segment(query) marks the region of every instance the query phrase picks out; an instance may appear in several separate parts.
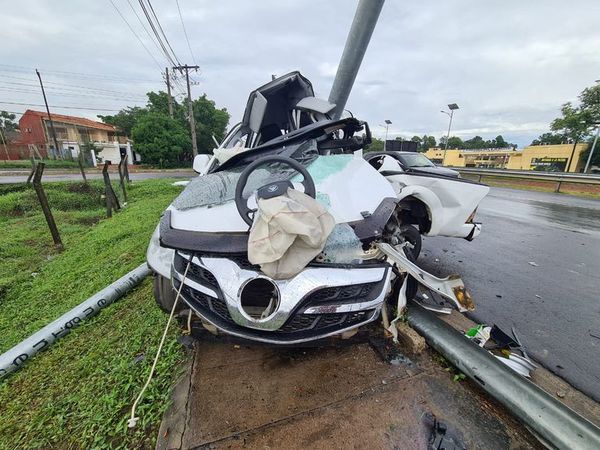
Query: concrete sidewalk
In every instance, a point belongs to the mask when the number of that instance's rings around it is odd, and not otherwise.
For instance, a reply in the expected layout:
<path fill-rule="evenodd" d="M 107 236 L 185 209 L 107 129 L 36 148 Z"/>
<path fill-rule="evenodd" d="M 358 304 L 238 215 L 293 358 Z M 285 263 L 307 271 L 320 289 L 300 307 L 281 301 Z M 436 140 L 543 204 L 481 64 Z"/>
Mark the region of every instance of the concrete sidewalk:
<path fill-rule="evenodd" d="M 486 397 L 474 386 L 467 382 L 453 382 L 453 375 L 434 359 L 434 353 L 429 350 L 411 360 L 387 363 L 366 343 L 351 346 L 305 349 L 287 349 L 239 346 L 229 344 L 201 341 L 196 344 L 190 368 L 174 390 L 174 402 L 164 419 L 159 434 L 157 449 L 228 448 L 426 448 L 432 432 L 427 416 L 434 415 L 469 448 L 543 448 L 526 430 L 507 414 L 500 405 Z"/>

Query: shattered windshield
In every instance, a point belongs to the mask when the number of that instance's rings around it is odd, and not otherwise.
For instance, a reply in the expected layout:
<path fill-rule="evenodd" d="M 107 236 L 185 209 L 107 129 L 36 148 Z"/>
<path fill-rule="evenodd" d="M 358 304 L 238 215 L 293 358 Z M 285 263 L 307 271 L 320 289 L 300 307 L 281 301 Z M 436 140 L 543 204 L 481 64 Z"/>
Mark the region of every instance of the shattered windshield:
<path fill-rule="evenodd" d="M 248 164 L 245 160 L 240 160 L 237 164 L 227 170 L 212 173 L 192 179 L 185 189 L 174 201 L 172 205 L 175 209 L 183 210 L 201 206 L 218 205 L 234 200 L 236 186 L 242 172 Z M 298 174 L 295 170 L 284 164 L 273 162 L 267 163 L 251 173 L 242 194 L 244 198 L 249 198 L 254 191 L 267 184 L 278 181 L 289 180 Z M 288 156 L 306 166 L 318 158 L 318 153 L 316 140 L 312 139 L 296 145 L 285 147 L 276 148 L 271 152 L 261 155 L 266 156 L 277 154 Z"/>

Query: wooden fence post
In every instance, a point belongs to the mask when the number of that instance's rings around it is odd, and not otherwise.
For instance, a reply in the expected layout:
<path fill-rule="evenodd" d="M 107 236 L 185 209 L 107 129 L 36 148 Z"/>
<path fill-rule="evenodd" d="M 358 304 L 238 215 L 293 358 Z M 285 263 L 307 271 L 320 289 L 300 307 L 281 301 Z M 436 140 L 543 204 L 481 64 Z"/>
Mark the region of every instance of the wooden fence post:
<path fill-rule="evenodd" d="M 34 158 L 32 157 L 31 159 L 32 167 L 31 171 L 26 181 L 27 186 L 28 185 L 32 183 L 31 182 L 36 170 L 36 164 Z"/>
<path fill-rule="evenodd" d="M 127 156 L 125 155 L 121 156 L 121 160 L 118 167 L 120 182 L 121 190 L 122 188 L 124 202 L 127 202 L 127 195 L 125 183 L 125 177 L 124 173 L 126 170 L 127 160 Z"/>
<path fill-rule="evenodd" d="M 128 183 L 130 183 L 131 182 L 129 173 L 128 168 L 128 157 L 126 153 L 125 158 L 125 162 L 124 169 L 125 177 Z"/>
<path fill-rule="evenodd" d="M 85 172 L 83 165 L 82 158 L 83 160 L 83 152 L 80 148 L 79 151 L 78 156 L 77 158 L 79 167 L 85 184 L 87 184 L 87 180 Z"/>
<path fill-rule="evenodd" d="M 39 162 L 35 169 L 35 173 L 33 179 L 33 186 L 35 190 L 43 212 L 51 233 L 55 245 L 58 250 L 63 250 L 63 245 L 58 230 L 48 203 L 47 197 L 42 186 L 41 181 L 45 165 L 46 164 Z"/>
<path fill-rule="evenodd" d="M 107 216 L 108 218 L 112 217 L 112 211 L 120 210 L 118 199 L 113 189 L 111 184 L 110 179 L 108 172 L 108 162 L 105 162 L 102 172 L 104 182 L 105 186 L 105 196 L 107 211 Z"/>

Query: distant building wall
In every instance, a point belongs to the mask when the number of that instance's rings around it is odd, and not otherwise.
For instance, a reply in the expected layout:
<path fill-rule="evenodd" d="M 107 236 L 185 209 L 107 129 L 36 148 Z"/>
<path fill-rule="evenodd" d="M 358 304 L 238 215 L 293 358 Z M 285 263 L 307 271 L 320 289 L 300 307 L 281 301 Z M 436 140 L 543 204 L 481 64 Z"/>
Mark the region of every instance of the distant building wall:
<path fill-rule="evenodd" d="M 573 144 L 566 144 L 531 146 L 526 147 L 522 150 L 502 149 L 483 149 L 479 150 L 461 149 L 448 149 L 444 159 L 444 150 L 440 148 L 432 148 L 423 154 L 437 164 L 455 167 L 492 168 L 518 170 L 563 171 L 567 171 L 567 163 L 569 172 L 579 172 L 582 167 L 581 154 L 587 147 L 586 143 L 577 144 L 571 163 L 571 155 L 573 151 Z"/>

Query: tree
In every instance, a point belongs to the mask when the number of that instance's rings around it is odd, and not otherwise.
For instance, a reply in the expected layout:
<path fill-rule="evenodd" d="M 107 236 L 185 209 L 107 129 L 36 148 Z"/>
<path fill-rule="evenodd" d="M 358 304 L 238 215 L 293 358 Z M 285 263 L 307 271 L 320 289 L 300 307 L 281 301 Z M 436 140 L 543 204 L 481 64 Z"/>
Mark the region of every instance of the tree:
<path fill-rule="evenodd" d="M 367 152 L 378 152 L 383 151 L 384 147 L 384 141 L 373 137 L 372 140 L 371 144 L 365 147 L 363 151 L 366 153 Z"/>
<path fill-rule="evenodd" d="M 191 141 L 188 130 L 178 120 L 160 112 L 151 111 L 146 113 L 139 117 L 135 125 L 133 126 L 131 135 L 135 144 L 135 149 L 141 156 L 143 161 L 152 164 L 159 164 L 163 167 L 175 166 L 185 154 L 191 154 Z"/>
<path fill-rule="evenodd" d="M 487 148 L 488 143 L 480 136 L 476 136 L 472 138 L 464 141 L 463 143 L 463 147 L 461 148 L 472 149 L 480 149 Z"/>
<path fill-rule="evenodd" d="M 0 127 L 4 135 L 6 132 L 15 131 L 19 129 L 18 125 L 15 121 L 16 116 L 13 114 L 3 110 L 0 113 Z"/>
<path fill-rule="evenodd" d="M 565 143 L 566 139 L 563 135 L 549 132 L 548 133 L 544 133 L 537 138 L 533 140 L 531 144 L 532 146 L 543 145 L 552 145 L 561 144 Z"/>
<path fill-rule="evenodd" d="M 430 149 L 431 148 L 436 147 L 436 140 L 434 136 L 432 136 L 424 135 L 422 139 L 422 143 L 420 151 L 424 152 Z"/>
<path fill-rule="evenodd" d="M 140 107 L 128 107 L 113 115 L 98 115 L 99 118 L 105 123 L 118 127 L 123 134 L 130 137 L 132 136 L 132 130 L 141 116 L 147 113 L 147 109 Z"/>
<path fill-rule="evenodd" d="M 510 144 L 504 140 L 504 138 L 500 135 L 499 135 L 492 141 L 494 141 L 494 145 L 490 148 L 506 148 L 511 147 L 511 144 Z"/>
<path fill-rule="evenodd" d="M 454 136 L 453 136 L 448 139 L 448 147 L 446 148 L 453 149 L 457 149 L 464 148 L 464 144 L 461 138 Z M 446 138 L 445 136 L 441 138 L 440 139 L 440 146 L 443 148 L 447 147 L 446 146 Z"/>
<path fill-rule="evenodd" d="M 562 117 L 555 119 L 551 124 L 552 131 L 560 131 L 569 141 L 573 143 L 573 148 L 569 159 L 565 168 L 568 172 L 572 164 L 572 160 L 577 144 L 589 134 L 589 128 L 591 123 L 592 111 L 581 107 L 574 107 L 571 102 L 567 102 L 562 106 L 561 111 Z"/>
<path fill-rule="evenodd" d="M 226 108 L 218 109 L 213 101 L 207 98 L 205 93 L 202 96 L 192 102 L 193 111 L 196 124 L 196 133 L 198 149 L 198 153 L 211 153 L 215 146 L 212 136 L 220 143 L 225 136 L 226 130 L 230 116 Z"/>
<path fill-rule="evenodd" d="M 135 151 L 141 150 L 134 135 L 137 128 L 137 136 L 140 137 L 140 130 L 148 125 L 149 120 L 159 118 L 161 122 L 156 126 L 163 126 L 165 116 L 177 123 L 177 130 L 183 130 L 191 141 L 191 135 L 189 126 L 187 100 L 183 103 L 179 103 L 173 98 L 173 118 L 170 117 L 168 108 L 169 100 L 167 92 L 147 92 L 148 102 L 146 107 L 128 107 L 111 116 L 98 116 L 106 123 L 114 125 L 124 134 L 133 138 Z M 215 146 L 212 138 L 213 134 L 217 141 L 221 141 L 225 135 L 230 116 L 226 109 L 218 109 L 213 101 L 204 96 L 192 101 L 193 111 L 196 124 L 196 136 L 200 153 L 211 153 Z M 151 151 L 151 141 L 143 138 L 144 151 L 151 159 L 145 158 L 145 162 L 158 163 L 161 159 L 166 163 L 183 162 L 191 159 L 191 152 L 188 146 L 177 145 L 173 148 L 181 148 L 182 152 L 168 157 L 163 154 L 162 138 L 157 141 L 157 150 Z M 168 138 L 173 140 L 177 133 Z M 149 135 L 145 131 L 142 136 Z"/>
<path fill-rule="evenodd" d="M 579 96 L 580 104 L 580 109 L 587 111 L 590 122 L 596 123 L 600 122 L 600 83 L 595 85 L 584 89 Z"/>

